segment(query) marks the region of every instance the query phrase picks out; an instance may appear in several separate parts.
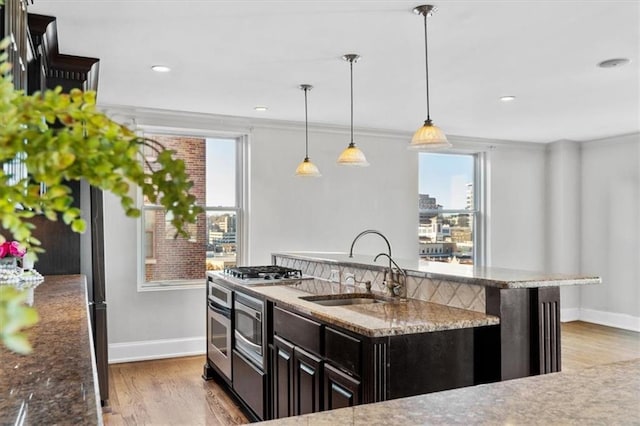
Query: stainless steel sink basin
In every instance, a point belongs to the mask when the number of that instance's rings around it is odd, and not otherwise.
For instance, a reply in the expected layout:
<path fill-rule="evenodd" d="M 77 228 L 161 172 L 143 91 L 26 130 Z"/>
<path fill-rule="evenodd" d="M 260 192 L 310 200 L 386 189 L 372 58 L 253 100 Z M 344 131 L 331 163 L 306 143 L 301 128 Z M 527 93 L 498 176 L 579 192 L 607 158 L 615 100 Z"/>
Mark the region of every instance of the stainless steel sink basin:
<path fill-rule="evenodd" d="M 388 299 L 368 293 L 358 294 L 353 293 L 354 294 L 317 295 L 300 297 L 300 299 L 326 306 L 338 306 L 355 305 L 379 303 L 384 303 L 389 301 Z"/>

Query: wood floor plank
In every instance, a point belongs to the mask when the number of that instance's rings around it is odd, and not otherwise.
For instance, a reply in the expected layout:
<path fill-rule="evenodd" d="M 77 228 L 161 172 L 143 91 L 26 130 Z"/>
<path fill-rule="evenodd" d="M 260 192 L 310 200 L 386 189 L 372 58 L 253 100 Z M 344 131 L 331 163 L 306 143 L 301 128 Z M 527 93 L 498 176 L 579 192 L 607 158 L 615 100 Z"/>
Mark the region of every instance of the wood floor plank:
<path fill-rule="evenodd" d="M 104 421 L 108 426 L 153 425 L 208 425 L 223 426 L 249 423 L 248 419 L 225 390 L 214 381 L 204 381 L 201 377 L 205 356 L 189 357 L 110 365 L 109 371 L 111 387 L 110 395 L 111 413 L 104 413 Z M 570 371 L 607 363 L 640 358 L 640 333 L 581 322 L 562 323 L 562 371 Z"/>
<path fill-rule="evenodd" d="M 562 371 L 571 371 L 596 365 L 640 358 L 640 333 L 584 322 L 576 321 L 562 324 Z"/>
<path fill-rule="evenodd" d="M 204 356 L 190 357 L 110 365 L 111 390 L 110 395 L 111 413 L 105 413 L 104 420 L 107 425 L 228 425 L 247 424 L 248 420 L 234 401 L 215 381 L 205 381 L 200 377 L 205 360 Z"/>

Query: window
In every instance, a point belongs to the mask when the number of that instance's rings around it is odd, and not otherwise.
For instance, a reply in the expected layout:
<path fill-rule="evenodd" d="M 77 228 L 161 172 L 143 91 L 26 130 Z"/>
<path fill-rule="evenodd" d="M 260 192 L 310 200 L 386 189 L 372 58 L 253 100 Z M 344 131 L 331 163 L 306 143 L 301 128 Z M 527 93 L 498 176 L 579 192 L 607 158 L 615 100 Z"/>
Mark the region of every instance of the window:
<path fill-rule="evenodd" d="M 480 224 L 478 202 L 480 190 L 480 155 L 463 154 L 419 153 L 419 255 L 421 262 L 426 261 L 451 262 L 465 264 L 481 264 L 478 240 Z"/>
<path fill-rule="evenodd" d="M 176 151 L 175 156 L 185 161 L 187 171 L 193 182 L 191 192 L 196 198 L 196 202 L 205 209 L 194 224 L 188 226 L 188 237 L 174 238 L 175 230 L 171 223 L 171 216 L 161 206 L 152 204 L 144 197 L 142 206 L 141 231 L 141 249 L 142 253 L 141 278 L 142 287 L 152 287 L 203 284 L 206 270 L 219 270 L 236 264 L 241 252 L 241 198 L 241 161 L 242 143 L 240 139 L 150 134 L 145 135 Z M 155 158 L 150 154 L 145 159 L 152 163 Z"/>

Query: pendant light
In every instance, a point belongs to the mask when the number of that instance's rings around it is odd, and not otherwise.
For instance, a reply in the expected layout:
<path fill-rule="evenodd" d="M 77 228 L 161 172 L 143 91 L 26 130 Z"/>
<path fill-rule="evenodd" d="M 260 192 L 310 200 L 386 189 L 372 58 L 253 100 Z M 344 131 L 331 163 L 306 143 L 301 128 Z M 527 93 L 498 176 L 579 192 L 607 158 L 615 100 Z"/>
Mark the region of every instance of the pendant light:
<path fill-rule="evenodd" d="M 307 102 L 307 92 L 311 90 L 313 86 L 307 84 L 303 84 L 298 87 L 304 91 L 305 99 L 305 158 L 298 166 L 295 173 L 296 176 L 307 177 L 320 177 L 321 175 L 318 169 L 310 160 L 308 154 L 308 125 Z"/>
<path fill-rule="evenodd" d="M 429 102 L 428 60 L 427 25 L 427 18 L 435 12 L 435 7 L 431 5 L 422 5 L 413 9 L 413 13 L 424 16 L 425 42 L 425 65 L 426 87 L 426 105 L 427 117 L 423 126 L 416 131 L 412 138 L 409 148 L 411 149 L 427 151 L 452 147 L 448 141 L 446 136 L 442 130 L 433 124 L 430 117 Z"/>
<path fill-rule="evenodd" d="M 350 63 L 351 109 L 351 134 L 350 132 L 351 137 L 349 145 L 340 155 L 337 160 L 337 164 L 348 166 L 357 166 L 364 167 L 369 165 L 364 154 L 355 144 L 353 138 L 353 63 L 357 62 L 360 56 L 356 54 L 346 54 L 341 58 Z"/>

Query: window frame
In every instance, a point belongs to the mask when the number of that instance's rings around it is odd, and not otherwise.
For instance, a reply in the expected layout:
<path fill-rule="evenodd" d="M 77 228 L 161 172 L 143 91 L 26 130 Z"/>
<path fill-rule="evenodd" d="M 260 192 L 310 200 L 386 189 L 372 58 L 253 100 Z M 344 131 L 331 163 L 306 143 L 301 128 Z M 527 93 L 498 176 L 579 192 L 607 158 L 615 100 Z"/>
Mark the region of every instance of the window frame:
<path fill-rule="evenodd" d="M 486 206 L 487 196 L 486 185 L 487 165 L 486 154 L 482 152 L 457 151 L 452 150 L 444 152 L 442 151 L 424 152 L 419 154 L 460 155 L 465 155 L 473 157 L 473 186 L 474 210 L 458 209 L 420 209 L 418 206 L 418 218 L 422 213 L 439 215 L 448 214 L 471 214 L 473 221 L 473 229 L 472 240 L 473 246 L 472 255 L 474 267 L 482 266 L 486 266 L 486 250 L 487 246 L 486 229 Z M 422 257 L 423 253 L 418 249 L 418 260 Z"/>
<path fill-rule="evenodd" d="M 153 135 L 179 136 L 209 139 L 235 139 L 235 206 L 203 206 L 206 215 L 208 211 L 233 211 L 236 215 L 236 262 L 243 265 L 249 257 L 248 230 L 248 216 L 247 212 L 249 195 L 248 175 L 249 165 L 249 135 L 245 133 L 162 127 L 158 126 L 138 126 L 137 133 L 153 138 Z M 145 266 L 148 260 L 145 256 L 145 237 L 144 214 L 146 210 L 162 209 L 162 206 L 144 206 L 144 198 L 141 190 L 137 187 L 135 196 L 137 204 L 143 214 L 137 220 L 137 292 L 176 290 L 204 288 L 206 284 L 205 278 L 149 282 L 145 281 Z M 206 273 L 205 265 L 202 270 Z"/>

